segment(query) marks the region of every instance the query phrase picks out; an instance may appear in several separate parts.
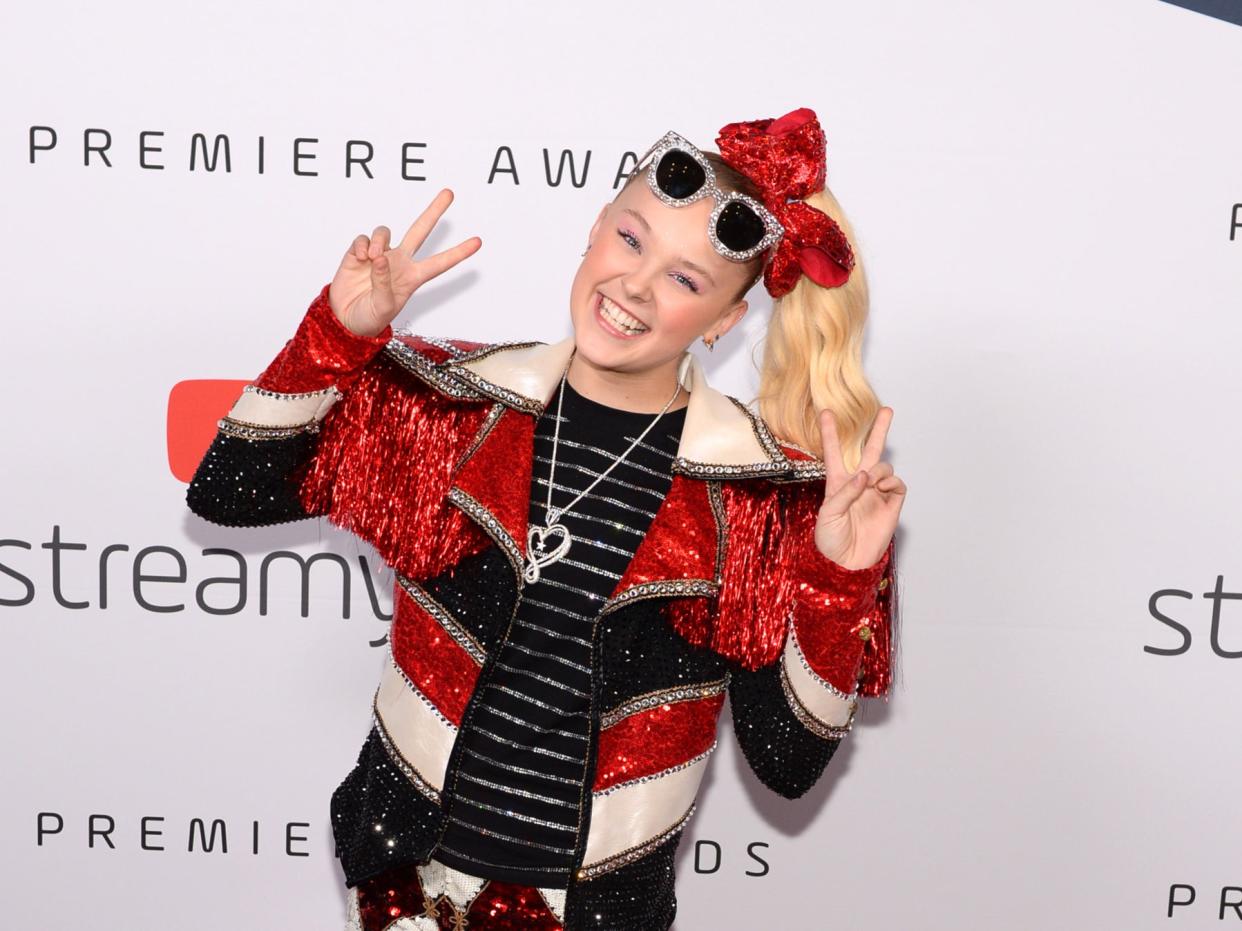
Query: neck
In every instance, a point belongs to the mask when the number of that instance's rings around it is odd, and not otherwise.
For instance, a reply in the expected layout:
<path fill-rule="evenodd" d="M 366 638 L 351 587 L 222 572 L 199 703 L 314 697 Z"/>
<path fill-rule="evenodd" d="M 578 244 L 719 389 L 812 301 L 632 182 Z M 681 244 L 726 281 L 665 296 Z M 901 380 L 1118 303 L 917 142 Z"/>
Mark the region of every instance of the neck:
<path fill-rule="evenodd" d="M 624 372 L 595 366 L 576 352 L 572 356 L 566 380 L 574 390 L 588 399 L 607 406 L 631 412 L 656 414 L 661 411 L 676 388 L 677 396 L 668 410 L 676 410 L 688 404 L 688 392 L 676 383 L 680 359 L 675 359 L 668 363 L 642 372 Z"/>

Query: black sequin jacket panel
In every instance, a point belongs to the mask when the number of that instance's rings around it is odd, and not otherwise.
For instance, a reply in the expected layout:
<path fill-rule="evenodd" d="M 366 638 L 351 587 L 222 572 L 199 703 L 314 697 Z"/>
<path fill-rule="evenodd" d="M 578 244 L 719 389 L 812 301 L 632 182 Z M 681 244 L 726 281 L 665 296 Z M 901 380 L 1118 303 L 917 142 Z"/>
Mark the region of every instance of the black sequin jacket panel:
<path fill-rule="evenodd" d="M 331 797 L 332 828 L 347 886 L 438 852 L 464 748 L 456 736 L 469 727 L 514 619 L 523 582 L 535 424 L 568 365 L 573 342 L 483 344 L 385 331 L 374 338 L 353 335 L 332 314 L 324 285 L 294 335 L 224 417 L 186 492 L 189 509 L 212 522 L 242 528 L 322 516 L 371 544 L 395 572 L 394 615 L 369 731 L 354 765 Z M 596 620 L 592 641 L 588 790 L 581 793 L 565 929 L 668 929 L 676 912 L 673 860 L 716 740 L 718 717 L 727 696 L 738 743 L 757 778 L 782 796 L 798 797 L 815 783 L 852 725 L 859 696 L 885 694 L 889 686 L 896 570 L 893 543 L 875 565 L 852 570 L 825 558 L 812 545 L 813 522 L 824 493 L 824 467 L 809 452 L 775 440 L 760 417 L 708 385 L 696 361 L 687 352 L 678 375 L 690 393 L 670 488 L 637 551 Z"/>

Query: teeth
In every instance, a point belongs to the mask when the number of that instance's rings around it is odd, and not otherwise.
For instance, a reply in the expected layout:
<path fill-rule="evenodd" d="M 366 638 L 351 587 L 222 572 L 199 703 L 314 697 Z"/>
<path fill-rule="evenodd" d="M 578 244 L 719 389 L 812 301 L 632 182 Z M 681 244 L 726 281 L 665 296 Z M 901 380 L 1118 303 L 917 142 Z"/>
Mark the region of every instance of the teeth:
<path fill-rule="evenodd" d="M 605 296 L 601 295 L 601 310 L 604 316 L 614 325 L 628 333 L 635 334 L 643 332 L 650 329 Z"/>

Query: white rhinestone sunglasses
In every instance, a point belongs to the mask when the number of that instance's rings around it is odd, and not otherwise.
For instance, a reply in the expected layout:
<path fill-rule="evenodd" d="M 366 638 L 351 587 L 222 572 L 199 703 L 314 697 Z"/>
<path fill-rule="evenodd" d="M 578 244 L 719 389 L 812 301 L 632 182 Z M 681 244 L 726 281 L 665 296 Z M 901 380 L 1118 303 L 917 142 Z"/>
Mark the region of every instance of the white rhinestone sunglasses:
<path fill-rule="evenodd" d="M 715 250 L 726 259 L 740 262 L 749 260 L 765 249 L 778 243 L 784 234 L 784 229 L 775 216 L 756 200 L 740 192 L 721 190 L 716 183 L 714 170 L 701 151 L 679 134 L 670 130 L 646 151 L 629 174 L 632 178 L 647 165 L 647 182 L 654 194 L 664 203 L 674 207 L 686 206 L 708 196 L 715 200 L 715 207 L 709 218 L 708 236 Z"/>

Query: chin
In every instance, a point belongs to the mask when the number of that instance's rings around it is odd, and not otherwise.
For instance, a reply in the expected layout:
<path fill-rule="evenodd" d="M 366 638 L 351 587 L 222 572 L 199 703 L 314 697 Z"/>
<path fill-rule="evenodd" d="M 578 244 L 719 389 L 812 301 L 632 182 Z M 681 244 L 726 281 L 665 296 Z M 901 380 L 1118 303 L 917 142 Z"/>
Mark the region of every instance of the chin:
<path fill-rule="evenodd" d="M 592 367 L 599 369 L 622 370 L 634 367 L 635 353 L 623 351 L 617 347 L 606 344 L 592 334 L 578 331 L 575 334 L 575 353 Z"/>

